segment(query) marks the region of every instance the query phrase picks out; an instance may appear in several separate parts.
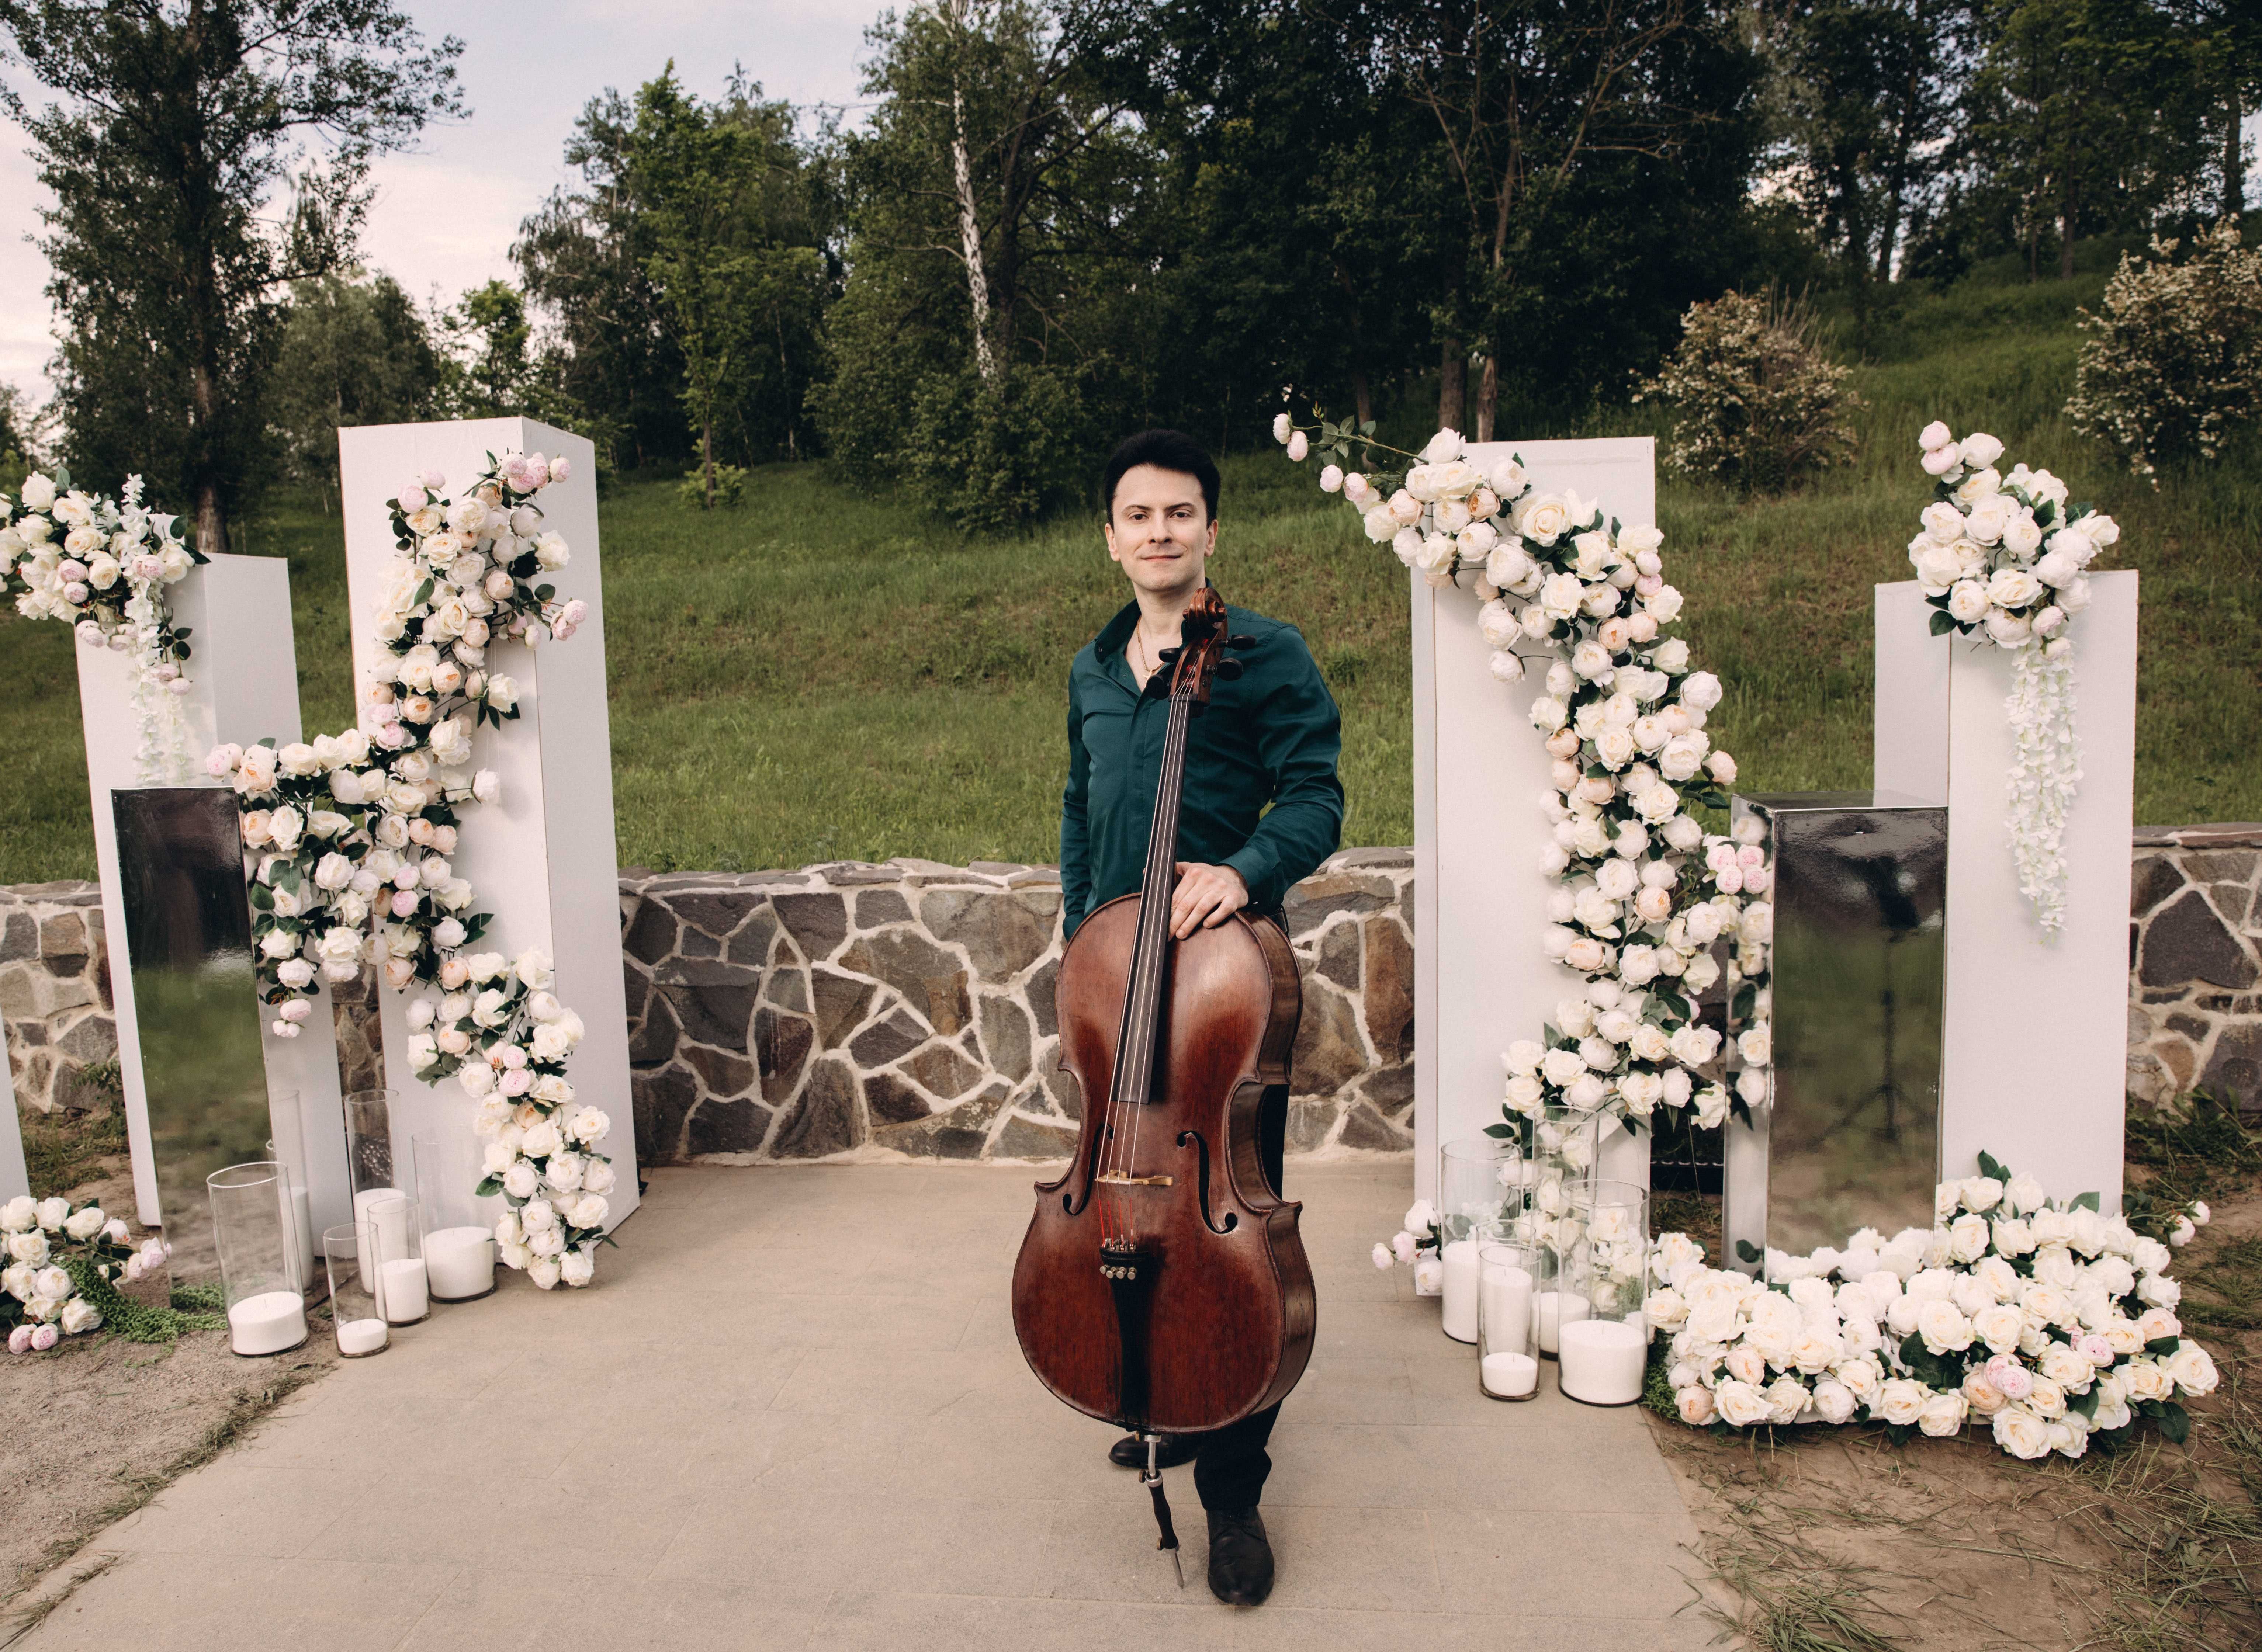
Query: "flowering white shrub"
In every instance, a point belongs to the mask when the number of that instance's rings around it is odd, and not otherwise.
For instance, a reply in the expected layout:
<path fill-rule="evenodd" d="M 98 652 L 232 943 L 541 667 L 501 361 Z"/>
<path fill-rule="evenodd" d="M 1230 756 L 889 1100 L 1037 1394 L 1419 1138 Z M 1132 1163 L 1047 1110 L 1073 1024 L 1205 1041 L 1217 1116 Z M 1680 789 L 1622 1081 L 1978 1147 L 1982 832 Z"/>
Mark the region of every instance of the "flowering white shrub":
<path fill-rule="evenodd" d="M 2009 775 L 2009 826 L 2021 886 L 2046 933 L 2063 921 L 2065 868 L 2061 851 L 2064 828 L 2080 772 L 2070 626 L 2093 600 L 2086 569 L 2121 536 L 2117 522 L 2086 504 L 2069 503 L 2067 485 L 2049 472 L 2016 464 L 2006 477 L 1998 468 L 2005 445 L 1992 435 L 1976 432 L 1957 442 L 1945 422 L 1934 421 L 1919 435 L 1924 470 L 1935 479 L 1935 499 L 1923 510 L 1922 529 L 1908 546 L 1909 558 L 1934 614 L 1930 622 L 1934 636 L 1951 632 L 2013 652 L 2013 686 L 2006 707 L 2019 752 Z"/>
<path fill-rule="evenodd" d="M 1505 1052 L 1507 1110 L 1536 1120 L 1550 1103 L 1623 1117 L 1634 1128 L 1659 1107 L 1691 1108 L 1707 1127 L 1763 1095 L 1769 1051 L 1764 1001 L 1771 936 L 1770 876 L 1753 821 L 1738 838 L 1706 833 L 1695 811 L 1725 805 L 1738 767 L 1704 730 L 1724 690 L 1716 676 L 1695 668 L 1686 641 L 1675 635 L 1682 594 L 1665 580 L 1658 528 L 1608 522 L 1596 502 L 1538 488 L 1514 456 L 1479 466 L 1457 432 L 1440 430 L 1394 481 L 1325 465 L 1319 484 L 1359 510 L 1366 534 L 1440 588 L 1469 575 L 1496 681 L 1519 684 L 1531 670 L 1524 650 L 1548 663 L 1530 715 L 1553 759 L 1543 867 L 1560 882 L 1540 942 L 1546 953 L 1588 980 L 1582 994 L 1561 1001 L 1543 1040 L 1520 1039 Z M 1700 1074 L 1723 1053 L 1718 1033 L 1696 1023 L 1696 999 L 1723 975 L 1713 947 L 1725 939 L 1740 1014 L 1754 1017 L 1740 1049 L 1740 1095 Z M 1273 430 L 1292 457 L 1389 450 L 1349 423 L 1300 427 L 1282 413 Z"/>
<path fill-rule="evenodd" d="M 1852 461 L 1856 439 L 1844 415 L 1863 403 L 1844 384 L 1851 370 L 1831 362 L 1815 342 L 1813 316 L 1803 305 L 1731 291 L 1714 301 L 1694 303 L 1682 318 L 1682 338 L 1656 378 L 1639 387 L 1635 399 L 1659 399 L 1671 404 L 1677 416 L 1667 462 L 1685 473 L 1707 476 L 1744 488 L 1782 488 L 1809 472 Z"/>
<path fill-rule="evenodd" d="M 541 576 L 568 564 L 569 547 L 544 524 L 536 495 L 569 473 L 566 460 L 514 454 L 489 461 L 467 493 L 450 499 L 437 472 L 414 477 L 392 504 L 399 553 L 384 582 L 374 628 L 387 651 L 361 687 L 358 727 L 309 743 L 215 749 L 207 766 L 240 793 L 246 850 L 253 858 L 254 951 L 275 1037 L 296 1038 L 321 980 L 351 980 L 368 959 L 396 991 L 422 984 L 437 991 L 409 1005 L 410 1062 L 429 1082 L 451 1074 L 482 1107 L 474 1125 L 489 1142 L 482 1196 L 501 1192 L 511 1209 L 496 1228 L 501 1258 L 544 1288 L 589 1283 L 614 1181 L 609 1159 L 596 1149 L 611 1127 L 602 1111 L 577 1105 L 566 1060 L 584 1034 L 582 1020 L 553 995 L 552 960 L 537 948 L 515 956 L 477 949 L 492 915 L 472 910 L 473 888 L 452 866 L 462 812 L 501 795 L 495 773 L 472 768 L 474 733 L 518 718 L 518 686 L 489 659 L 493 647 L 570 638 L 587 614 L 580 599 L 559 604 Z"/>
<path fill-rule="evenodd" d="M 2064 408 L 2076 427 L 2114 446 L 2135 472 L 2158 484 L 2158 463 L 2190 455 L 2213 461 L 2234 425 L 2252 419 L 2262 400 L 2262 249 L 2243 250 L 2237 223 L 2228 219 L 2200 235 L 2191 257 L 2176 263 L 2177 241 L 2154 238 L 2149 261 L 2124 254 L 2106 290 L 2101 314 L 2082 312 L 2080 326 L 2090 336 L 2080 352 L 2075 391 Z"/>
<path fill-rule="evenodd" d="M 59 1196 L 37 1202 L 25 1195 L 0 1205 L 0 1320 L 9 1353 L 43 1352 L 54 1347 L 61 1336 L 80 1334 L 101 1327 L 103 1314 L 82 1294 L 68 1264 L 75 1261 L 106 1279 L 117 1274 L 131 1281 L 164 1260 L 162 1241 L 151 1238 L 139 1252 L 129 1244 L 127 1225 L 90 1203 L 75 1207 Z"/>
<path fill-rule="evenodd" d="M 2100 1216 L 2095 1194 L 2063 1204 L 1982 1154 L 1983 1174 L 1939 1187 L 1933 1228 L 1855 1233 L 1845 1247 L 1800 1257 L 1766 1252 L 1763 1280 L 1704 1266 L 1701 1246 L 1675 1232 L 1654 1242 L 1645 1315 L 1653 1329 L 1669 1333 L 1667 1376 L 1682 1421 L 1732 1427 L 1867 1420 L 1944 1437 L 1984 1423 L 2001 1448 L 2022 1459 L 2083 1455 L 2093 1435 L 2113 1439 L 2148 1417 L 2172 1440 L 2185 1438 L 2189 1419 L 2175 1398 L 2210 1393 L 2219 1375 L 2206 1349 L 2184 1335 L 2175 1312 L 2181 1289 L 2167 1274 L 2171 1246 L 2122 1217 Z M 2168 1217 L 2169 1238 L 2180 1244 L 2208 1214 L 2197 1203 Z"/>
<path fill-rule="evenodd" d="M 175 517 L 151 514 L 140 504 L 141 478 L 130 476 L 117 499 L 72 489 L 67 470 L 52 478 L 37 471 L 25 478 L 13 504 L 0 494 L 0 591 L 13 595 L 19 614 L 70 622 L 83 647 L 111 649 L 131 656 L 133 701 L 138 718 L 137 772 L 145 784 L 184 784 L 191 766 L 186 722 L 177 701 L 191 687 L 180 667 L 190 656 L 189 632 L 174 627 L 164 591 L 208 559 L 180 536 Z"/>

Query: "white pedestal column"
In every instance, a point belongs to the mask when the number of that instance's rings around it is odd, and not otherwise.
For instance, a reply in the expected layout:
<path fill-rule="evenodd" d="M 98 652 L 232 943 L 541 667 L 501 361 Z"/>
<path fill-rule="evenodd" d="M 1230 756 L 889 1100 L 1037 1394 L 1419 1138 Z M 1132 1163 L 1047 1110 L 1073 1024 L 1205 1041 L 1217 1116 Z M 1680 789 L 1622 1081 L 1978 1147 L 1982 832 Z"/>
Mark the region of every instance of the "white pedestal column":
<path fill-rule="evenodd" d="M 609 1223 L 617 1225 L 638 1204 L 622 968 L 594 451 L 587 440 L 527 419 L 501 419 L 341 429 L 343 506 L 357 687 L 381 650 L 369 620 L 395 543 L 386 503 L 415 471 L 442 471 L 451 498 L 465 489 L 490 454 L 538 451 L 572 460 L 572 480 L 544 489 L 537 502 L 571 548 L 571 564 L 549 578 L 561 600 L 579 597 L 588 604 L 587 620 L 571 640 L 535 648 L 507 643 L 490 650 L 490 666 L 520 684 L 518 721 L 477 732 L 472 768 L 493 768 L 501 781 L 501 800 L 467 809 L 453 866 L 474 886 L 474 909 L 494 914 L 481 948 L 511 954 L 538 945 L 555 959 L 558 998 L 581 1016 L 587 1031 L 568 1065 L 579 1099 L 609 1113 L 614 1128 L 602 1146 L 617 1172 Z M 419 1081 L 407 1062 L 406 995 L 381 992 L 386 1085 L 399 1098 L 393 1121 L 394 1162 L 405 1177 L 415 1134 L 470 1134 L 473 1104 L 451 1081 L 436 1088 Z"/>
<path fill-rule="evenodd" d="M 4 1050 L 0 1050 L 0 1203 L 29 1193 L 27 1172 L 21 1146 L 20 1126 L 12 1085 L 12 1075 Z"/>
<path fill-rule="evenodd" d="M 1946 996 L 1941 1131 L 1942 1174 L 1972 1175 L 1983 1149 L 2061 1198 L 2096 1190 L 2113 1210 L 2122 1190 L 2138 594 L 2136 571 L 2093 574 L 2093 603 L 2073 625 L 2081 778 L 2063 837 L 2067 879 L 2064 927 L 2046 939 L 2020 888 L 2007 830 L 2006 779 L 2016 752 L 2004 710 L 2013 670 L 2001 649 L 1927 633 L 1931 612 L 1914 582 L 1876 586 L 1875 786 L 1949 804 Z"/>
<path fill-rule="evenodd" d="M 136 770 L 140 731 L 132 702 L 130 663 L 124 653 L 81 646 L 76 651 L 124 1099 L 140 1220 L 149 1225 L 158 1217 L 156 1177 L 150 1154 L 146 1091 L 126 941 L 112 791 L 149 784 L 205 783 L 201 759 L 211 746 L 226 741 L 248 745 L 271 736 L 281 745 L 301 738 L 287 563 L 278 558 L 221 555 L 168 590 L 176 625 L 190 628 L 191 656 L 184 667 L 192 688 L 183 700 L 194 777 L 141 777 Z M 345 1221 L 344 1152 L 335 1042 L 328 995 L 324 989 L 298 1039 L 280 1040 L 262 1030 L 269 1094 L 299 1090 L 309 1134 L 308 1156 L 315 1221 Z"/>
<path fill-rule="evenodd" d="M 1538 682 L 1507 686 L 1493 679 L 1466 575 L 1459 589 L 1432 589 L 1418 572 L 1411 576 L 1416 839 L 1416 1186 L 1419 1197 L 1436 1197 L 1439 1145 L 1499 1122 L 1505 1075 L 1500 1055 L 1514 1039 L 1537 1037 L 1560 999 L 1581 989 L 1582 979 L 1544 955 L 1539 943 L 1554 882 L 1538 866 L 1549 830 L 1542 802 L 1552 789 L 1551 760 L 1528 715 Z M 1541 489 L 1574 491 L 1631 527 L 1655 521 L 1654 442 L 1647 437 L 1588 441 L 1500 442 L 1471 449 L 1480 468 L 1517 454 Z M 1617 1131 L 1604 1146 L 1603 1175 L 1647 1183 L 1648 1138 Z"/>

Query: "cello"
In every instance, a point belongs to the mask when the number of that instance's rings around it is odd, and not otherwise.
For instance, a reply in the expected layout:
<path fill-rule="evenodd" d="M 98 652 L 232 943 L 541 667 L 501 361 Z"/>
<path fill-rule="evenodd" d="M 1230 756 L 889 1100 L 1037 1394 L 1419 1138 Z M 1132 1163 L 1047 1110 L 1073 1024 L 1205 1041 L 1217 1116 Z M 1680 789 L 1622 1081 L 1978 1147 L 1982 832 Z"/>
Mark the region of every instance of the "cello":
<path fill-rule="evenodd" d="M 1280 1401 L 1301 1376 L 1314 1343 L 1316 1297 L 1298 1225 L 1300 1204 L 1282 1201 L 1267 1184 L 1257 1136 L 1260 1101 L 1267 1086 L 1284 1084 L 1302 1002 L 1296 963 L 1283 931 L 1271 918 L 1243 911 L 1176 941 L 1170 924 L 1190 721 L 1208 702 L 1213 679 L 1240 674 L 1223 602 L 1206 585 L 1183 616 L 1180 647 L 1163 651 L 1170 711 L 1142 889 L 1091 910 L 1064 951 L 1055 986 L 1061 1062 L 1084 1099 L 1077 1152 L 1060 1180 L 1041 1184 L 1012 1276 L 1012 1309 L 1018 1340 L 1032 1371 L 1063 1403 L 1143 1437 L 1162 1548 L 1178 1550 L 1156 1459 L 1160 1436 L 1215 1430 Z"/>

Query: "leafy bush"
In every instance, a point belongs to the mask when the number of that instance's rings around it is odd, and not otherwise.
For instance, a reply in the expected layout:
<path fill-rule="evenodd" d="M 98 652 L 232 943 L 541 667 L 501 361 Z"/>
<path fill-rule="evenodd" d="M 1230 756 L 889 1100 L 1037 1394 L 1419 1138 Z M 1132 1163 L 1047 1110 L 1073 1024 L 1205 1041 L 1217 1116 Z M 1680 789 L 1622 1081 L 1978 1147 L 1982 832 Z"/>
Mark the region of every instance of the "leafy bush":
<path fill-rule="evenodd" d="M 2199 237 L 2188 259 L 2174 262 L 2179 241 L 2154 238 L 2150 260 L 2125 255 L 2107 286 L 2101 314 L 2082 311 L 2078 326 L 2092 336 L 2082 346 L 2074 394 L 2064 409 L 2078 428 L 2112 445 L 2135 473 L 2157 481 L 2158 465 L 2189 456 L 2215 460 L 2233 425 L 2252 417 L 2262 390 L 2262 249 L 2244 250 L 2237 224 L 2228 219 Z"/>
<path fill-rule="evenodd" d="M 1746 490 L 1781 490 L 1811 472 L 1850 461 L 1856 440 L 1844 416 L 1862 400 L 1843 385 L 1851 370 L 1830 362 L 1815 340 L 1815 316 L 1805 302 L 1730 291 L 1713 302 L 1693 304 L 1682 320 L 1682 339 L 1657 378 L 1639 386 L 1635 399 L 1662 399 L 1677 415 L 1667 462 L 1684 473 L 1714 478 Z"/>
<path fill-rule="evenodd" d="M 748 472 L 744 467 L 718 463 L 714 465 L 714 504 L 721 507 L 735 507 L 741 504 Z M 704 509 L 707 503 L 707 478 L 704 468 L 695 466 L 687 472 L 678 489 L 679 496 L 686 505 Z"/>
<path fill-rule="evenodd" d="M 996 384 L 984 384 L 972 370 L 929 377 L 917 390 L 904 443 L 890 458 L 925 505 L 969 533 L 992 532 L 1026 524 L 1047 507 L 1071 499 L 1084 481 L 1085 409 L 1075 382 L 1050 368 L 1016 365 Z"/>

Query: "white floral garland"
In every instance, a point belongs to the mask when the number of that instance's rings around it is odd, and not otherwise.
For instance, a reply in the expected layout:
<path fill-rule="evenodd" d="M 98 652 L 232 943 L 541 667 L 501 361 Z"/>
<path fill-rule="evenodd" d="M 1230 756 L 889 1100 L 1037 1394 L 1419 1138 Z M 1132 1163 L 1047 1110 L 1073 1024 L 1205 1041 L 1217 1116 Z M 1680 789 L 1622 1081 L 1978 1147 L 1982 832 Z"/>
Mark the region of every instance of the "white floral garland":
<path fill-rule="evenodd" d="M 18 613 L 28 618 L 60 620 L 73 626 L 82 645 L 128 653 L 132 702 L 137 719 L 136 772 L 143 785 L 185 784 L 194 772 L 187 724 L 180 701 L 191 686 L 180 666 L 190 656 L 189 632 L 174 627 L 164 592 L 207 559 L 180 536 L 176 517 L 148 513 L 141 503 L 142 478 L 130 476 L 116 499 L 71 488 L 68 470 L 53 478 L 36 471 L 26 478 L 13 504 L 0 494 L 0 591 L 13 594 Z"/>
<path fill-rule="evenodd" d="M 390 502 L 399 550 L 378 601 L 373 629 L 387 652 L 360 688 L 357 728 L 288 746 L 219 747 L 207 760 L 211 774 L 229 780 L 245 801 L 244 840 L 256 859 L 250 897 L 263 1000 L 277 1008 L 271 1032 L 294 1038 L 310 1012 L 316 976 L 349 981 L 367 959 L 396 991 L 422 983 L 438 990 L 408 1005 L 410 1065 L 429 1083 L 451 1074 L 479 1106 L 473 1126 L 488 1144 L 479 1196 L 501 1194 L 509 1208 L 496 1227 L 501 1258 L 544 1289 L 590 1283 L 616 1180 L 609 1157 L 597 1150 L 612 1126 L 602 1110 L 576 1105 L 566 1061 L 585 1032 L 580 1017 L 555 997 L 552 959 L 535 947 L 512 957 L 474 950 L 492 916 L 472 911 L 472 887 L 451 866 L 463 813 L 501 794 L 492 770 L 464 779 L 479 726 L 518 718 L 516 683 L 490 666 L 492 647 L 570 638 L 587 613 L 580 599 L 560 603 L 538 576 L 566 565 L 571 553 L 561 536 L 544 528 L 536 495 L 568 475 L 568 462 L 534 455 L 491 456 L 467 493 L 450 499 L 440 473 L 418 475 Z"/>
<path fill-rule="evenodd" d="M 167 1252 L 162 1239 L 151 1236 L 137 1249 L 130 1244 L 127 1225 L 91 1203 L 76 1207 L 59 1196 L 39 1201 L 22 1195 L 0 1206 L 0 1326 L 8 1352 L 18 1354 L 51 1350 L 62 1335 L 79 1335 L 101 1328 L 104 1315 L 81 1291 L 64 1262 L 77 1259 L 105 1280 L 116 1274 L 131 1282 L 165 1264 Z"/>
<path fill-rule="evenodd" d="M 1397 453 L 1409 462 L 1395 485 L 1326 464 L 1319 485 L 1359 508 L 1366 533 L 1441 589 L 1471 571 L 1494 678 L 1513 685 L 1527 674 L 1520 645 L 1546 645 L 1545 692 L 1530 711 L 1555 762 L 1545 808 L 1553 830 L 1542 865 L 1559 882 L 1541 943 L 1548 955 L 1588 978 L 1584 995 L 1562 1000 L 1543 1040 L 1519 1039 L 1505 1052 L 1507 1113 L 1536 1121 L 1551 1103 L 1622 1118 L 1635 1128 L 1658 1107 L 1693 1108 L 1696 1124 L 1713 1128 L 1765 1096 L 1772 906 L 1762 898 L 1771 879 L 1754 822 L 1732 837 L 1707 833 L 1692 810 L 1725 805 L 1737 765 L 1704 730 L 1723 693 L 1717 677 L 1693 669 L 1686 641 L 1667 635 L 1682 613 L 1682 593 L 1666 582 L 1654 526 L 1622 527 L 1575 493 L 1539 492 L 1515 457 L 1478 470 L 1458 432 L 1440 430 L 1416 456 L 1373 442 L 1372 423 L 1299 427 L 1284 413 L 1273 426 L 1292 462 L 1322 454 Z M 1736 1092 L 1697 1075 L 1721 1053 L 1721 1034 L 1697 1023 L 1696 1000 L 1723 973 L 1711 949 L 1724 936 L 1733 943 L 1727 978 L 1744 1032 Z"/>
<path fill-rule="evenodd" d="M 1679 1232 L 1660 1236 L 1652 1252 L 1653 1289 L 1642 1304 L 1647 1324 L 1670 1334 L 1664 1375 L 1682 1422 L 1737 1427 L 1867 1420 L 1945 1438 L 1984 1422 L 2003 1450 L 2024 1459 L 2083 1456 L 2093 1436 L 2119 1436 L 2148 1417 L 2172 1440 L 2183 1440 L 2189 1420 L 2175 1397 L 2205 1396 L 2220 1380 L 2212 1359 L 2176 1318 L 2181 1288 L 2167 1274 L 2172 1252 L 2209 1219 L 2205 1203 L 2157 1210 L 2134 1195 L 2129 1217 L 2102 1217 L 2096 1195 L 2054 1203 L 2032 1178 L 2013 1176 L 1983 1153 L 1982 1174 L 1939 1186 L 1934 1226 L 1885 1237 L 1871 1229 L 1804 1258 L 1767 1251 L 1764 1280 L 1704 1266 L 1702 1248 Z"/>
<path fill-rule="evenodd" d="M 2009 831 L 2021 888 L 2046 936 L 2063 923 L 2066 870 L 2062 851 L 2064 829 L 2080 776 L 2071 621 L 2091 603 L 2088 565 L 2121 536 L 2117 523 L 2085 503 L 2068 504 L 2068 487 L 2049 472 L 2016 465 L 2006 477 L 1997 469 L 2005 444 L 1989 434 L 1973 433 L 1957 442 L 1946 423 L 1934 420 L 1919 435 L 1924 470 L 1936 479 L 1936 497 L 1923 513 L 1923 531 L 1909 544 L 1909 557 L 1931 607 L 1934 635 L 1952 632 L 2013 651 L 2013 683 L 2005 707 L 2018 753 L 2007 778 Z"/>

